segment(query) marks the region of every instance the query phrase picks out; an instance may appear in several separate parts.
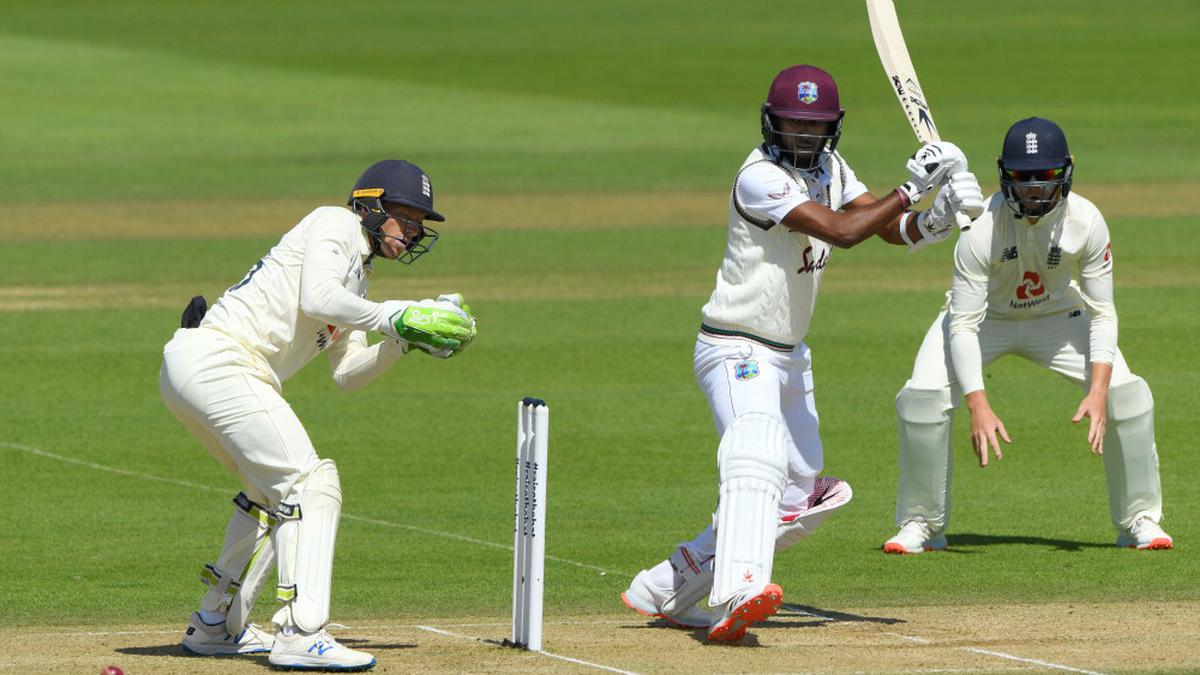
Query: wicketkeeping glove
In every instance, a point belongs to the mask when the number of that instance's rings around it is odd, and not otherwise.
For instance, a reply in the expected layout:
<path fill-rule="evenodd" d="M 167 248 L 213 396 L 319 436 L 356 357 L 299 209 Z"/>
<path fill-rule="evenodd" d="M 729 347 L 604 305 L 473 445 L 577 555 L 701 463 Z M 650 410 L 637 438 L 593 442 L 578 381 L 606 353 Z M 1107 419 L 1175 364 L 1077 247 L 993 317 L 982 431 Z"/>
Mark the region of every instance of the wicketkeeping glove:
<path fill-rule="evenodd" d="M 395 314 L 389 319 L 398 337 L 436 356 L 447 358 L 461 350 L 475 335 L 474 319 L 463 309 L 448 301 L 422 300 Z"/>

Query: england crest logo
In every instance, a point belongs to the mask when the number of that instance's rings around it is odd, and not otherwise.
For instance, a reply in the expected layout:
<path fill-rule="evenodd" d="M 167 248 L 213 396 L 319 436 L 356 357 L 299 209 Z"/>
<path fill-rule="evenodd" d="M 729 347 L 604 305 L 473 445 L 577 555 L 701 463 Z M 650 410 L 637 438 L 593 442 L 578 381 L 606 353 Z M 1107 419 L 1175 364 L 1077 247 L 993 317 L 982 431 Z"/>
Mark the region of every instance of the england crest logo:
<path fill-rule="evenodd" d="M 811 104 L 817 101 L 818 97 L 818 87 L 816 83 L 810 81 L 806 81 L 798 84 L 797 96 L 800 101 L 806 104 Z"/>
<path fill-rule="evenodd" d="M 1026 154 L 1038 154 L 1038 139 L 1037 134 L 1033 132 L 1028 132 L 1025 137 L 1025 146 Z"/>

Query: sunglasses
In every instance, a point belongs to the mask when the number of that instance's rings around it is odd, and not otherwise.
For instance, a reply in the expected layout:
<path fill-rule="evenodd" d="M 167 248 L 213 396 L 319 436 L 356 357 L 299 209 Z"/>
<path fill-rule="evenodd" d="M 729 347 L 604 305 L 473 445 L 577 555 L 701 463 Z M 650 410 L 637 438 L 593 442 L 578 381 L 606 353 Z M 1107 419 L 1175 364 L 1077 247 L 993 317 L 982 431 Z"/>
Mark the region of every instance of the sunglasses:
<path fill-rule="evenodd" d="M 1020 182 L 1045 181 L 1053 181 L 1061 178 L 1065 171 L 1065 167 L 1058 167 L 1058 168 L 1035 170 L 1004 170 L 1005 177 L 1013 181 Z"/>

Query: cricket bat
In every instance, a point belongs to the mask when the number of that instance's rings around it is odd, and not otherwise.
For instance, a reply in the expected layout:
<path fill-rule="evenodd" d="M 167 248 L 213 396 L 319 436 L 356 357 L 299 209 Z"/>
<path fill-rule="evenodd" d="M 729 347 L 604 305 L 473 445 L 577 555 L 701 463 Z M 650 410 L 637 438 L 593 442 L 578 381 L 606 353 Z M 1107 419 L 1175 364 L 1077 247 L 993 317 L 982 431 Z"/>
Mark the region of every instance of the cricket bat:
<path fill-rule="evenodd" d="M 916 74 L 900 27 L 893 0 L 866 0 L 870 27 L 881 63 L 912 129 L 920 143 L 935 142 L 941 140 L 931 111 Z M 982 215 L 982 210 L 968 214 L 972 220 Z M 963 225 L 961 218 L 959 224 L 962 230 L 969 229 L 969 224 Z"/>

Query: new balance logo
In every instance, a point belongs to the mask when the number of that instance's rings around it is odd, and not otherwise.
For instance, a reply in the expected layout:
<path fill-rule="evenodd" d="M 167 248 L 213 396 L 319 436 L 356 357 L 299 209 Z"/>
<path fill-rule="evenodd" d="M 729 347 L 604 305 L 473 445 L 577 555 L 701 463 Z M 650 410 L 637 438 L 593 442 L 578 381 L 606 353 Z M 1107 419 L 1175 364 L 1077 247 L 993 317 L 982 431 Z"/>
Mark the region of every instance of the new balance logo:
<path fill-rule="evenodd" d="M 1016 259 L 1018 256 L 1017 246 L 1012 246 L 1007 248 L 1003 249 L 1000 256 L 1000 261 L 1003 262 Z"/>
<path fill-rule="evenodd" d="M 334 645 L 330 643 L 327 643 L 322 640 L 317 640 L 307 651 L 311 653 L 316 650 L 318 656 L 323 656 L 325 652 L 333 649 Z"/>

